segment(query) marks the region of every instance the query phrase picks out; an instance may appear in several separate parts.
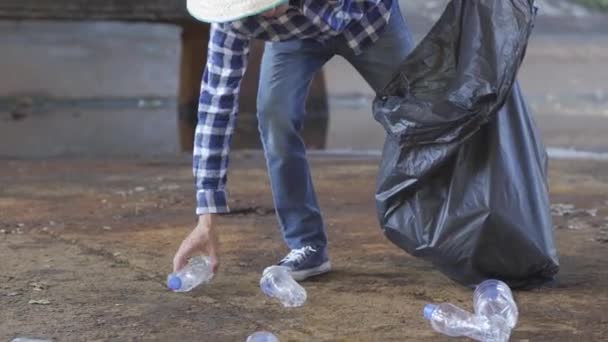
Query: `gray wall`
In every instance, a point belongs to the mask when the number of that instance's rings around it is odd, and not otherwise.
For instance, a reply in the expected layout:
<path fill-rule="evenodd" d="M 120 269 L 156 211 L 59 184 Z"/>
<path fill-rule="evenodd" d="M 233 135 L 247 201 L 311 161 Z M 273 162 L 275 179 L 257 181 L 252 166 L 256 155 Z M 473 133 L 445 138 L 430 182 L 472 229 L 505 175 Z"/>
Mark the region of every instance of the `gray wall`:
<path fill-rule="evenodd" d="M 0 76 L 0 156 L 112 155 L 155 154 L 174 153 L 178 150 L 176 104 L 177 79 L 179 58 L 179 28 L 168 25 L 132 24 L 93 22 L 0 22 Z"/>
<path fill-rule="evenodd" d="M 98 22 L 0 22 L 0 157 L 105 156 L 171 154 L 179 151 L 176 105 L 180 29 L 171 25 L 129 24 Z M 604 17 L 563 0 L 540 1 L 542 10 L 521 77 L 549 145 L 604 150 L 608 145 L 604 138 L 608 120 L 608 73 L 608 20 Z M 373 121 L 369 108 L 373 94 L 363 80 L 341 58 L 329 62 L 326 72 L 330 95 L 330 119 L 328 149 L 378 149 L 384 139 L 383 130 Z M 447 0 L 403 0 L 401 6 L 418 40 L 440 14 Z"/>

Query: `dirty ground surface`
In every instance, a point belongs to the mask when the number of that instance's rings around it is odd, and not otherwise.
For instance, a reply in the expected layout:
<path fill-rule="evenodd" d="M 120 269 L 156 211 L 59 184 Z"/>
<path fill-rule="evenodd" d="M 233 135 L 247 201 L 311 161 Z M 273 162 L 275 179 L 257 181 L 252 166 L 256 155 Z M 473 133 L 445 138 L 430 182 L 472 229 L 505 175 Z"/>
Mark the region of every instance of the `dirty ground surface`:
<path fill-rule="evenodd" d="M 188 157 L 158 160 L 69 160 L 35 161 L 1 160 L 0 176 L 0 342 L 18 335 L 37 336 L 63 341 L 244 341 L 247 335 L 261 329 L 275 332 L 284 341 L 440 341 L 446 339 L 434 333 L 420 315 L 424 303 L 450 301 L 471 310 L 471 291 L 451 282 L 425 262 L 412 258 L 386 241 L 378 228 L 372 203 L 377 160 L 339 157 L 315 157 L 312 166 L 331 241 L 331 255 L 336 272 L 305 283 L 310 298 L 303 308 L 287 310 L 262 295 L 257 286 L 262 269 L 284 255 L 285 249 L 277 229 L 261 154 L 244 152 L 234 158 L 230 182 L 232 214 L 221 219 L 223 249 L 222 272 L 212 283 L 187 294 L 171 294 L 164 285 L 175 249 L 194 224 L 190 166 Z M 553 161 L 550 178 L 555 209 L 556 232 L 563 267 L 556 287 L 515 294 L 521 313 L 520 322 L 513 336 L 513 341 L 599 341 L 608 336 L 608 220 L 608 162 Z M 580 209 L 599 209 L 595 211 L 573 210 L 568 204 Z"/>

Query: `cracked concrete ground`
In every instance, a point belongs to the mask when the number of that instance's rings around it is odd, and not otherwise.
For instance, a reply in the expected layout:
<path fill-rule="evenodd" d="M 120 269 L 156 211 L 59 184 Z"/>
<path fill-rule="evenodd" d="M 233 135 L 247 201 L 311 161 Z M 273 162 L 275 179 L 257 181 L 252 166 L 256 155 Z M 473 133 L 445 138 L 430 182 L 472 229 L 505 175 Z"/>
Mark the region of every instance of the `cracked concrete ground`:
<path fill-rule="evenodd" d="M 446 339 L 434 333 L 420 315 L 424 303 L 449 301 L 471 309 L 471 292 L 446 279 L 429 264 L 413 258 L 387 242 L 378 228 L 372 203 L 377 160 L 336 157 L 315 157 L 313 163 L 316 185 L 327 222 L 335 273 L 304 283 L 310 298 L 303 308 L 287 310 L 262 295 L 257 286 L 261 270 L 282 256 L 285 249 L 278 233 L 261 155 L 242 153 L 234 157 L 230 182 L 232 214 L 221 218 L 223 269 L 213 283 L 187 294 L 172 294 L 164 286 L 174 250 L 184 235 L 193 227 L 194 219 L 189 158 L 142 160 L 68 160 L 36 161 L 2 160 L 0 173 L 0 342 L 18 335 L 37 336 L 63 341 L 244 341 L 247 335 L 261 329 L 273 331 L 284 341 L 441 341 Z M 561 255 L 562 269 L 557 287 L 515 294 L 522 314 L 513 341 L 600 341 L 608 335 L 608 269 L 604 266 L 608 256 L 608 162 L 553 161 L 550 178 L 553 201 L 598 210 L 596 215 L 555 217 L 557 239 Z"/>

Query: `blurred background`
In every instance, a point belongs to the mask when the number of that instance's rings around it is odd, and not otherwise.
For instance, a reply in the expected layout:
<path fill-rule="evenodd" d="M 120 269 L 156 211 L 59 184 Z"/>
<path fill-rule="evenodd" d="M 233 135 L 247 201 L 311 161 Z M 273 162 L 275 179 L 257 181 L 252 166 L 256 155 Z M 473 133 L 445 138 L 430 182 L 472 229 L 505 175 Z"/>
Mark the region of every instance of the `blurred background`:
<path fill-rule="evenodd" d="M 205 50 L 208 28 L 204 25 L 190 22 L 184 9 L 185 1 L 84 1 L 80 0 L 34 1 L 4 0 L 0 6 L 0 152 L 0 157 L 35 158 L 81 156 L 155 156 L 189 152 L 201 69 L 205 61 Z M 608 150 L 608 141 L 605 137 L 608 125 L 608 18 L 604 13 L 608 8 L 607 0 L 539 0 L 540 15 L 520 77 L 552 156 L 576 156 L 581 153 L 604 159 Z M 313 85 L 305 134 L 310 149 L 322 149 L 353 153 L 377 153 L 384 139 L 384 130 L 373 120 L 370 109 L 374 94 L 360 76 L 342 59 L 337 57 L 328 63 Z M 259 42 L 254 49 L 253 62 L 245 83 L 235 148 L 259 148 L 254 111 L 258 61 L 263 46 Z M 421 39 L 441 13 L 448 0 L 402 0 L 402 10 L 417 40 Z"/>

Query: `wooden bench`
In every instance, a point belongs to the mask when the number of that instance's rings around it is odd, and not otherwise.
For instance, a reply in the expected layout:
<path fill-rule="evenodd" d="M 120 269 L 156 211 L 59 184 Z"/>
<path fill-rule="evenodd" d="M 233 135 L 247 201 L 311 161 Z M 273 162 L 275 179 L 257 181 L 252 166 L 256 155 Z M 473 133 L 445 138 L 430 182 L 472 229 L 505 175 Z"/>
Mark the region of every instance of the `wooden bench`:
<path fill-rule="evenodd" d="M 181 43 L 180 83 L 177 91 L 179 106 L 178 110 L 180 143 L 183 150 L 188 151 L 192 149 L 199 93 L 202 73 L 206 60 L 207 46 L 209 38 L 209 25 L 196 21 L 186 12 L 186 0 L 11 0 L 0 0 L 0 20 L 58 20 L 89 21 L 87 20 L 162 23 L 178 25 L 182 28 Z M 240 112 L 233 144 L 233 148 L 260 148 L 255 111 L 260 63 L 263 50 L 263 42 L 256 41 L 253 45 L 248 70 L 243 81 L 240 102 Z M 325 147 L 329 115 L 327 93 L 323 74 L 321 71 L 313 80 L 307 105 L 308 114 L 304 126 L 303 136 L 309 148 L 320 149 Z"/>

